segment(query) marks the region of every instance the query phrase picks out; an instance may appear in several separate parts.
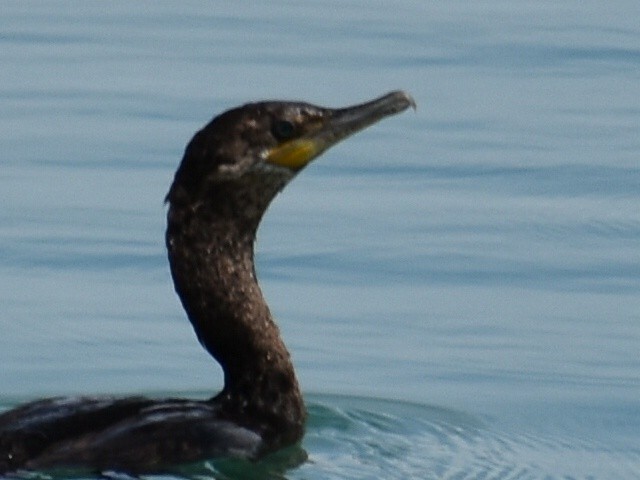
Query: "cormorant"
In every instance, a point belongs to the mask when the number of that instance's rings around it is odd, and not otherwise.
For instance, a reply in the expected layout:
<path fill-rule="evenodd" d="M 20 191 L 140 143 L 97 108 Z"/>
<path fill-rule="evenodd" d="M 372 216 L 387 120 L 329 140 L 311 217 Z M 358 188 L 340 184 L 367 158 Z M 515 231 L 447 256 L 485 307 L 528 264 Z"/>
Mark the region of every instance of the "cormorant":
<path fill-rule="evenodd" d="M 202 345 L 220 364 L 224 373 L 224 389 L 210 400 L 91 397 L 51 398 L 28 403 L 0 415 L 0 474 L 20 470 L 44 470 L 71 467 L 139 473 L 160 471 L 172 465 L 225 456 L 254 459 L 302 440 L 306 413 L 291 359 L 259 288 L 254 267 L 254 241 L 259 222 L 274 196 L 309 162 L 337 142 L 387 116 L 396 114 L 416 104 L 407 93 L 396 91 L 369 102 L 341 109 L 325 108 L 301 102 L 267 101 L 247 104 L 219 115 L 192 137 L 166 198 L 168 205 L 166 243 L 175 289 Z"/>

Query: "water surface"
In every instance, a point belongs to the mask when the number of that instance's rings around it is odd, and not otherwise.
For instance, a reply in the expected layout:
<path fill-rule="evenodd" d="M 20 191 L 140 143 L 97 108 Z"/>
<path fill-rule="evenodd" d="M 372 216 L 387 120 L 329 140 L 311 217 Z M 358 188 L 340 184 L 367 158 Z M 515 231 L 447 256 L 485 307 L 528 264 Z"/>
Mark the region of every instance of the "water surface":
<path fill-rule="evenodd" d="M 400 87 L 413 93 L 419 110 L 390 119 L 336 147 L 302 173 L 273 204 L 259 233 L 258 268 L 263 287 L 294 357 L 310 409 L 309 429 L 302 447 L 256 465 L 214 461 L 173 472 L 174 476 L 233 478 L 472 478 L 583 479 L 640 478 L 640 94 L 640 35 L 638 2 L 573 2 L 396 2 L 393 6 L 354 1 L 230 5 L 217 2 L 56 2 L 4 2 L 0 26 L 0 140 L 3 145 L 0 175 L 0 405 L 3 409 L 39 396 L 88 393 L 206 396 L 220 388 L 221 372 L 198 345 L 171 286 L 163 243 L 165 195 L 188 138 L 216 113 L 249 100 L 268 98 L 301 99 L 334 107 L 359 102 Z"/>

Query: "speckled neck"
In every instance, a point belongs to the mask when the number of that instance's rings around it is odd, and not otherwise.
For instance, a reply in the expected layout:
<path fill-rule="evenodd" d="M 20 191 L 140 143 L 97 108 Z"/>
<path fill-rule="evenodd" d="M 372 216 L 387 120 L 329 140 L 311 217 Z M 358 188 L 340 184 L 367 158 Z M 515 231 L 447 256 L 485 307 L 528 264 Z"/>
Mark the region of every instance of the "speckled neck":
<path fill-rule="evenodd" d="M 186 194 L 182 196 L 179 188 L 172 188 L 166 237 L 170 266 L 176 290 L 201 343 L 222 366 L 225 382 L 224 389 L 216 398 L 226 415 L 236 422 L 256 430 L 266 436 L 281 436 L 282 444 L 290 443 L 302 437 L 305 414 L 303 402 L 291 360 L 257 282 L 254 265 L 254 239 L 259 222 L 271 199 L 283 185 L 274 185 L 265 193 L 265 183 L 247 180 L 242 183 L 222 184 L 195 201 Z"/>

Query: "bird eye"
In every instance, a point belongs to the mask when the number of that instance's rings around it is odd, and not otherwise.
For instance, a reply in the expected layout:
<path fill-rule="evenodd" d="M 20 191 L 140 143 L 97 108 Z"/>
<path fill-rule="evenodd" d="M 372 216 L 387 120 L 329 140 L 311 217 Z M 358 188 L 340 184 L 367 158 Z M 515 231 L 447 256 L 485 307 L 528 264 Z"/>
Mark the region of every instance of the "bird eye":
<path fill-rule="evenodd" d="M 273 125 L 272 132 L 275 137 L 280 140 L 291 138 L 295 134 L 295 129 L 294 125 L 290 121 L 284 120 L 277 120 Z"/>

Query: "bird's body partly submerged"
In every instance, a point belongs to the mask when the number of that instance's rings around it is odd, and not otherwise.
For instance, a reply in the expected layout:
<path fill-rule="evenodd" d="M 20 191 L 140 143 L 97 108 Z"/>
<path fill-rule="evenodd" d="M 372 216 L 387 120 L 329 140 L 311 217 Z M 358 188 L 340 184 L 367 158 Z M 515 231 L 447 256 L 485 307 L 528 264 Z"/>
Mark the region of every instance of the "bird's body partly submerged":
<path fill-rule="evenodd" d="M 335 143 L 385 117 L 416 105 L 405 92 L 392 92 L 373 101 L 342 109 L 330 109 L 299 102 L 262 102 L 249 104 L 222 113 L 196 134 L 188 145 L 167 197 L 168 208 L 166 242 L 174 285 L 201 344 L 220 364 L 224 373 L 224 389 L 210 400 L 91 397 L 51 398 L 28 403 L 0 415 L 0 474 L 20 470 L 44 470 L 73 467 L 95 470 L 115 470 L 137 473 L 160 471 L 168 466 L 212 458 L 228 456 L 254 459 L 299 441 L 304 434 L 305 408 L 291 360 L 260 289 L 255 275 L 253 246 L 258 225 L 271 200 L 305 165 Z"/>

